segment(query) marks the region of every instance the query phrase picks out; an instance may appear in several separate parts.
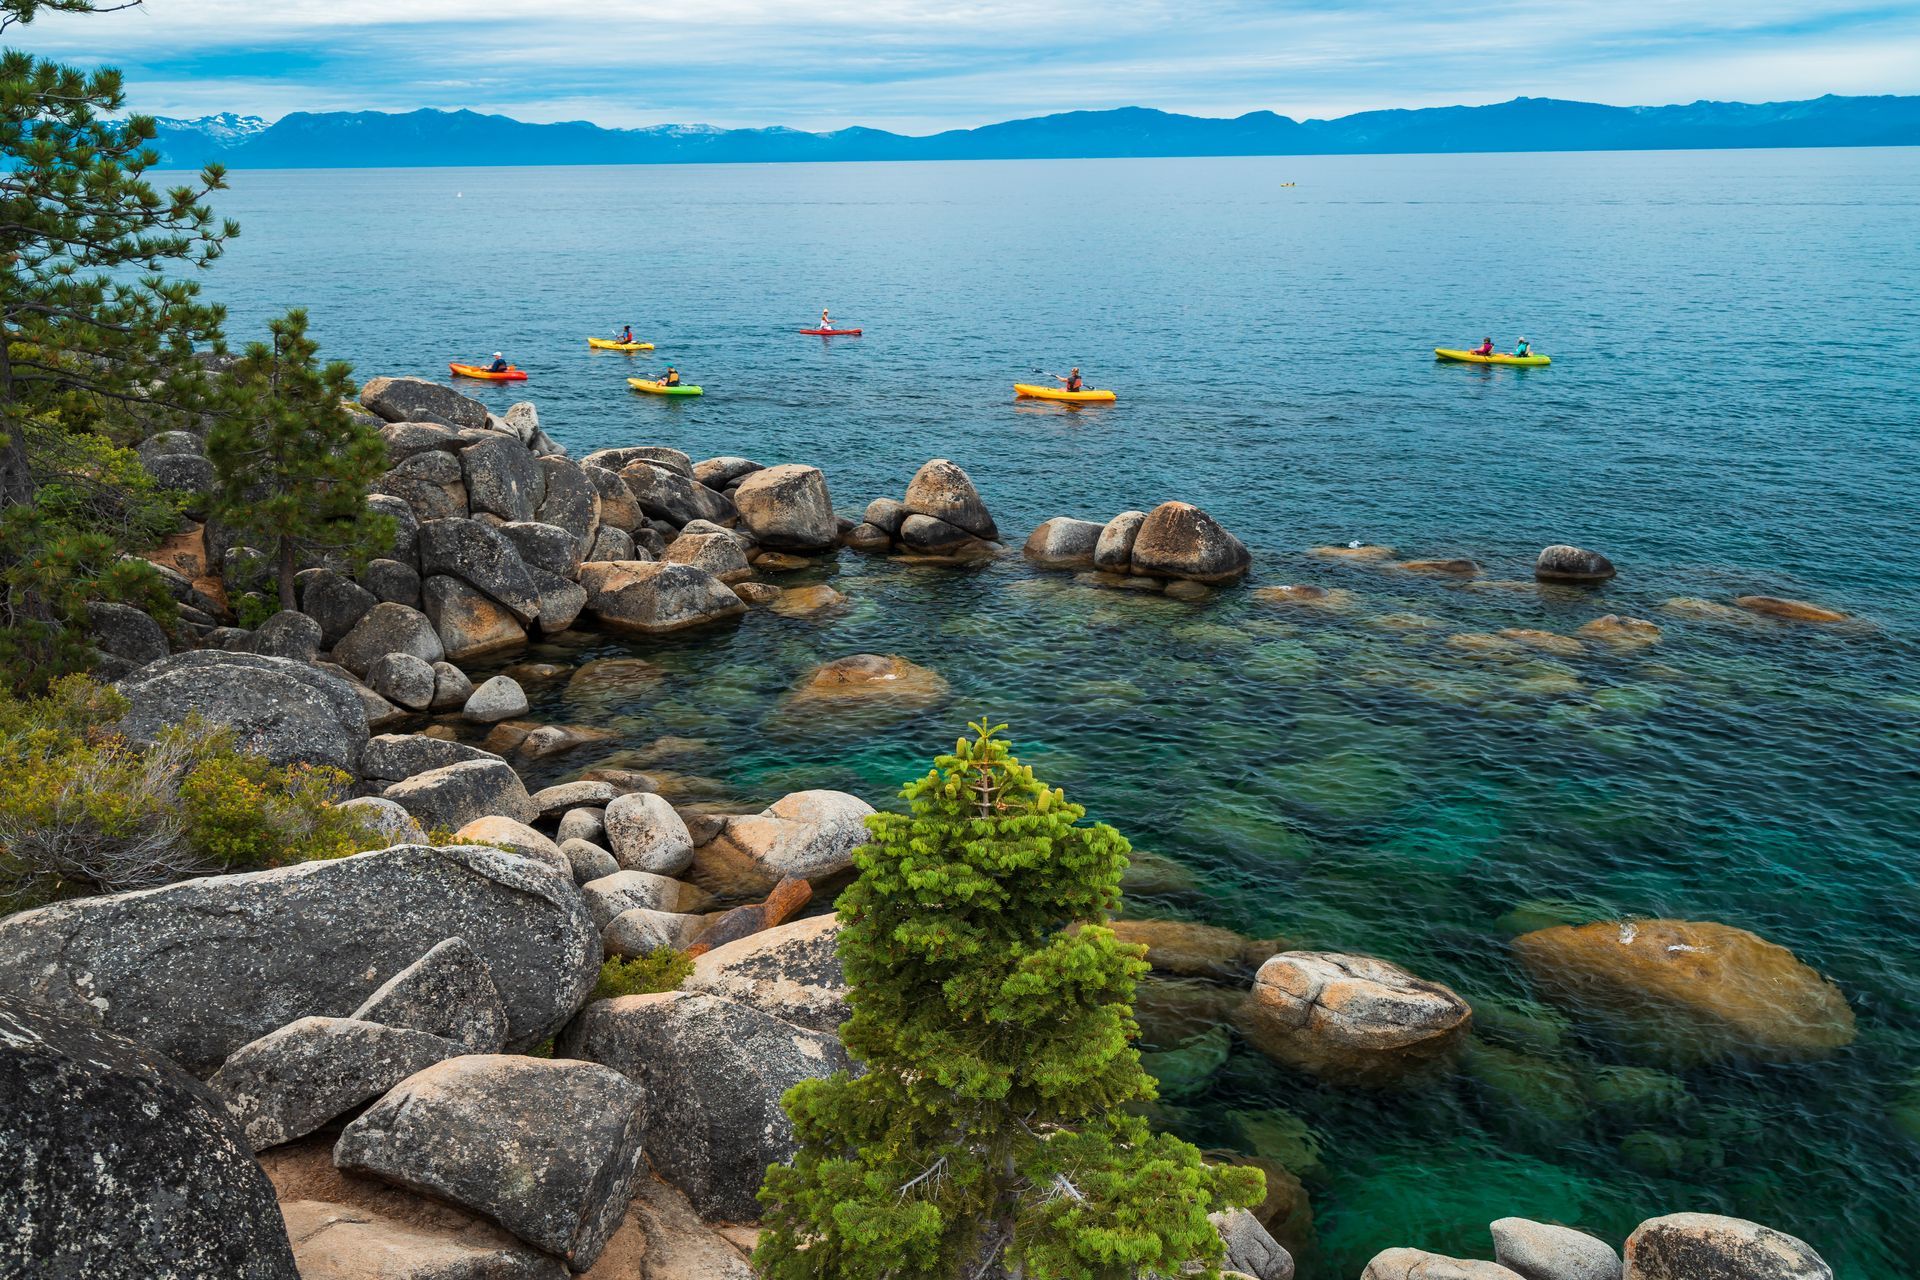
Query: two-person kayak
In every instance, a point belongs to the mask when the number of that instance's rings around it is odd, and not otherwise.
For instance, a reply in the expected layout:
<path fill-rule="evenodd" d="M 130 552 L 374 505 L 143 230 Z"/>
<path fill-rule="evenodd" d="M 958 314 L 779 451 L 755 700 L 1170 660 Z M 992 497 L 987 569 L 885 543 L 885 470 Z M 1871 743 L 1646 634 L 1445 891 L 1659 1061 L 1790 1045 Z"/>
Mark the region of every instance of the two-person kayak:
<path fill-rule="evenodd" d="M 587 342 L 590 348 L 628 352 L 654 350 L 654 344 L 643 342 L 621 342 L 616 340 L 593 337 L 588 337 Z"/>
<path fill-rule="evenodd" d="M 454 362 L 449 362 L 449 367 L 453 375 L 475 379 L 500 382 L 525 381 L 528 376 L 524 371 L 511 367 L 502 371 L 497 371 L 481 366 L 477 366 Z"/>
<path fill-rule="evenodd" d="M 702 389 L 699 385 L 682 384 L 668 385 L 659 381 L 637 378 L 628 378 L 628 385 L 636 391 L 652 394 L 670 396 L 696 396 L 704 394 Z"/>
<path fill-rule="evenodd" d="M 1437 348 L 1433 350 L 1438 360 L 1480 364 L 1528 367 L 1543 367 L 1552 363 L 1549 357 L 1531 354 L 1523 356 L 1498 353 L 1483 355 L 1473 351 L 1454 349 Z"/>
<path fill-rule="evenodd" d="M 1016 383 L 1014 389 L 1017 397 L 1072 403 L 1114 402 L 1117 398 L 1115 391 L 1104 389 L 1086 389 L 1071 391 L 1058 387 Z"/>

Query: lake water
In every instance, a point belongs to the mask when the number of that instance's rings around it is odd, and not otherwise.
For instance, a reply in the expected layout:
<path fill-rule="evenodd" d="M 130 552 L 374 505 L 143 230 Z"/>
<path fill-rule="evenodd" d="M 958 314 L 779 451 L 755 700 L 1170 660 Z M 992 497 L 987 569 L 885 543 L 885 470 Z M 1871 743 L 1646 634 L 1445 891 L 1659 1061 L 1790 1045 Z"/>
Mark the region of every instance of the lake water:
<path fill-rule="evenodd" d="M 533 376 L 522 388 L 463 387 L 498 408 L 527 397 L 572 452 L 634 442 L 821 465 L 843 512 L 900 492 L 920 461 L 946 455 L 968 468 L 1013 544 L 1051 514 L 1099 518 L 1177 497 L 1206 506 L 1255 551 L 1254 583 L 1310 582 L 1354 593 L 1347 610 L 1274 609 L 1233 590 L 1199 606 L 1100 590 L 1008 560 L 965 573 L 842 556 L 829 576 L 851 605 L 815 622 L 755 613 L 736 628 L 645 644 L 591 639 L 538 651 L 568 660 L 637 652 L 668 670 L 657 685 L 591 701 L 536 688 L 537 715 L 611 727 L 633 748 L 670 734 L 709 744 L 682 757 L 688 792 L 752 804 L 801 786 L 841 787 L 881 802 L 978 714 L 1009 721 L 1026 757 L 1141 846 L 1184 864 L 1192 886 L 1138 907 L 1304 946 L 1373 952 L 1454 987 L 1481 1010 L 1489 1052 L 1451 1082 L 1379 1095 L 1315 1085 L 1238 1045 L 1213 1080 L 1169 1102 L 1164 1119 L 1203 1145 L 1252 1151 L 1276 1132 L 1312 1197 L 1318 1240 L 1302 1270 L 1348 1280 L 1377 1248 L 1400 1243 L 1485 1257 L 1485 1222 L 1511 1213 L 1581 1225 L 1618 1243 L 1641 1217 L 1687 1209 L 1749 1216 L 1811 1240 L 1846 1280 L 1909 1277 L 1920 1241 L 1920 687 L 1920 395 L 1920 149 L 1831 151 L 798 166 L 242 173 L 221 205 L 246 231 L 207 282 L 245 338 L 286 305 L 306 305 L 324 350 L 374 374 L 446 375 L 445 362 L 505 352 Z M 1517 907 L 1534 919 L 1651 915 L 1726 922 L 1778 941 L 1840 984 L 1860 1020 L 1856 1044 L 1814 1064 L 1721 1063 L 1660 1082 L 1660 1103 L 1622 1106 L 1599 1087 L 1626 1049 L 1546 1015 L 1506 946 Z M 814 663 L 860 651 L 896 652 L 942 671 L 955 693 L 942 708 L 881 721 L 789 716 L 782 695 Z M 1354 539 L 1482 563 L 1485 581 L 1527 580 L 1538 547 L 1563 540 L 1605 551 L 1623 572 L 1600 592 L 1473 587 L 1306 555 Z M 1523 626 L 1565 633 L 1608 611 L 1659 621 L 1655 648 L 1491 659 L 1449 646 L 1447 637 Z M 1814 599 L 1867 620 L 1846 628 L 1732 623 L 1674 614 L 1664 601 L 1757 592 Z M 1076 363 L 1120 401 L 1084 412 L 1015 404 L 1009 386 Z M 1544 371 L 1437 365 L 1430 348 L 1527 335 L 1555 364 Z M 708 394 L 679 402 L 632 395 L 623 378 L 672 363 Z M 657 353 L 588 353 L 582 339 L 629 322 Z M 867 336 L 829 342 L 794 334 L 825 306 Z"/>

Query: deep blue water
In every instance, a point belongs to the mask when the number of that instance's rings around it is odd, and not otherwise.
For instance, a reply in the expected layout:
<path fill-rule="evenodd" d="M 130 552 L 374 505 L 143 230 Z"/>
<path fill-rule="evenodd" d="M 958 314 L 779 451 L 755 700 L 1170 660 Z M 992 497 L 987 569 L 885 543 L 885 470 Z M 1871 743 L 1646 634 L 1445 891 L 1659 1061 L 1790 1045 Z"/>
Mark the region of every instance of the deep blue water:
<path fill-rule="evenodd" d="M 1235 1112 L 1284 1110 L 1314 1131 L 1324 1155 L 1301 1168 L 1318 1220 L 1318 1275 L 1350 1277 L 1376 1248 L 1403 1243 L 1485 1256 L 1485 1222 L 1510 1212 L 1580 1224 L 1618 1241 L 1643 1216 L 1684 1209 L 1740 1213 L 1812 1240 L 1846 1280 L 1909 1276 L 1920 1239 L 1920 919 L 1915 830 L 1920 829 L 1920 421 L 1920 150 L 795 166 L 241 173 L 221 206 L 246 232 L 207 279 L 243 338 L 286 305 L 306 305 L 325 350 L 373 374 L 445 375 L 445 362 L 505 352 L 533 375 L 521 388 L 464 387 L 498 408 L 527 397 L 572 451 L 639 442 L 821 465 L 844 512 L 899 491 L 926 457 L 967 466 L 1012 542 L 1055 513 L 1097 518 L 1179 497 L 1207 506 L 1256 551 L 1255 583 L 1313 582 L 1355 593 L 1346 611 L 1278 611 L 1232 591 L 1198 607 L 1094 589 L 1008 561 L 967 573 L 843 557 L 831 576 L 851 607 L 818 622 L 756 615 L 720 635 L 547 647 L 568 660 L 639 651 L 671 670 L 658 686 L 593 703 L 540 690 L 538 713 L 612 727 L 633 747 L 670 734 L 707 742 L 683 761 L 692 788 L 748 804 L 808 784 L 885 798 L 973 716 L 1009 720 L 1028 757 L 1138 844 L 1187 865 L 1195 890 L 1140 906 L 1313 947 L 1371 951 L 1454 986 L 1479 1008 L 1541 1013 L 1506 948 L 1508 912 L 1529 901 L 1581 920 L 1634 913 L 1720 921 L 1759 932 L 1835 978 L 1860 1019 L 1856 1044 L 1811 1065 L 1722 1064 L 1681 1074 L 1657 1116 L 1603 1104 L 1594 1085 L 1626 1051 L 1578 1027 L 1526 1051 L 1501 1084 L 1482 1071 L 1416 1091 L 1362 1095 L 1311 1083 L 1238 1046 L 1214 1082 L 1167 1110 L 1169 1124 L 1208 1146 L 1253 1148 Z M 956 690 L 947 706 L 881 722 L 788 716 L 782 694 L 813 663 L 859 651 L 899 652 L 942 671 Z M 1604 550 L 1623 572 L 1599 593 L 1482 588 L 1324 561 L 1306 549 L 1356 539 L 1482 562 L 1487 580 L 1525 579 L 1538 547 L 1563 540 Z M 1567 632 L 1607 611 L 1658 620 L 1664 639 L 1648 651 L 1490 660 L 1447 646 L 1447 636 L 1519 626 Z M 1853 628 L 1729 624 L 1673 614 L 1665 600 L 1755 592 L 1809 598 L 1860 616 Z M 1120 402 L 1082 412 L 1014 404 L 1009 384 L 1077 363 Z M 1438 365 L 1430 348 L 1525 335 L 1555 363 L 1543 371 Z M 674 403 L 631 394 L 623 378 L 672 363 L 708 394 Z M 588 353 L 582 339 L 629 322 L 658 352 Z M 795 335 L 824 305 L 867 336 L 830 342 Z"/>

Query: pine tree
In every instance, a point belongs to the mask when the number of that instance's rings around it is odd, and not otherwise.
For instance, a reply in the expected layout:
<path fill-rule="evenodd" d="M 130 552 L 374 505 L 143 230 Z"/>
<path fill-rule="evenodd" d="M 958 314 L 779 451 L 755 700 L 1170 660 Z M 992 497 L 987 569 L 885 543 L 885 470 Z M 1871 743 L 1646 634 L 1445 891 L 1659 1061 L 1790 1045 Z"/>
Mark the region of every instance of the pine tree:
<path fill-rule="evenodd" d="M 86 72 L 9 49 L 0 54 L 0 679 L 25 692 L 92 659 L 83 624 L 87 599 L 123 599 L 163 609 L 156 576 L 120 555 L 170 528 L 177 518 L 119 448 L 165 427 L 191 425 L 204 403 L 206 385 L 195 347 L 218 344 L 221 310 L 200 301 L 195 283 L 162 275 L 169 266 L 204 267 L 238 228 L 215 220 L 204 198 L 226 184 L 217 165 L 161 194 L 143 176 L 160 159 L 150 146 L 156 127 L 148 117 L 115 118 L 125 105 L 118 72 Z M 75 0 L 0 0 L 0 35 L 31 20 L 38 11 L 97 12 L 129 6 Z"/>
<path fill-rule="evenodd" d="M 1195 1147 L 1151 1130 L 1123 1108 L 1155 1096 L 1134 1048 L 1133 987 L 1146 968 L 1139 948 L 1118 942 L 1106 922 L 1117 905 L 1128 843 L 1109 825 L 1081 825 L 1085 810 L 1039 781 L 983 720 L 931 772 L 902 789 L 909 812 L 868 818 L 874 841 L 854 853 L 859 878 L 839 899 L 840 949 L 852 1012 L 840 1035 L 863 1072 L 799 1084 L 784 1099 L 800 1148 L 791 1165 L 771 1167 L 761 1194 L 769 1226 L 754 1261 L 773 1280 L 865 1280 L 1005 1276 L 1029 1280 L 1126 1280 L 1199 1261 L 1214 1276 L 1222 1247 L 1205 1214 L 1260 1199 L 1259 1172 L 1205 1165 Z"/>
<path fill-rule="evenodd" d="M 369 511 L 365 497 L 368 484 L 387 468 L 385 441 L 377 429 L 349 412 L 344 403 L 352 394 L 351 367 L 341 361 L 316 366 L 317 345 L 307 334 L 307 313 L 296 308 L 269 324 L 271 342 L 252 344 L 226 377 L 223 406 L 206 444 L 217 482 L 210 515 L 239 538 L 254 540 L 271 555 L 282 610 L 295 609 L 294 576 L 300 561 L 316 553 L 337 553 L 358 562 L 392 544 L 393 520 Z"/>

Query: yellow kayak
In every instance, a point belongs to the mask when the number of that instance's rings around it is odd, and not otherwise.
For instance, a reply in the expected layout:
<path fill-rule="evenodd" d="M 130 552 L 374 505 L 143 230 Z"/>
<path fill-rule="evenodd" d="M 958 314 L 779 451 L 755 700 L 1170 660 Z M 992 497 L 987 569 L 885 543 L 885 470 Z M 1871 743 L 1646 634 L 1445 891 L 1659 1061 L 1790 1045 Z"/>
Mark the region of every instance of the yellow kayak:
<path fill-rule="evenodd" d="M 1539 355 L 1519 356 L 1497 353 L 1485 356 L 1464 350 L 1435 348 L 1435 354 L 1438 359 L 1445 361 L 1527 367 L 1542 367 L 1551 364 L 1549 357 Z"/>
<path fill-rule="evenodd" d="M 652 394 L 672 396 L 695 396 L 703 394 L 702 388 L 697 385 L 683 384 L 668 386 L 656 381 L 630 377 L 627 384 L 635 390 Z"/>
<path fill-rule="evenodd" d="M 625 343 L 601 338 L 589 337 L 587 340 L 589 347 L 597 349 L 623 351 L 645 351 L 654 349 L 654 344 L 641 342 Z"/>
<path fill-rule="evenodd" d="M 1014 388 L 1017 397 L 1031 398 L 1076 403 L 1101 402 L 1113 402 L 1117 397 L 1113 390 L 1091 389 L 1075 392 L 1056 387 L 1015 383 Z"/>

